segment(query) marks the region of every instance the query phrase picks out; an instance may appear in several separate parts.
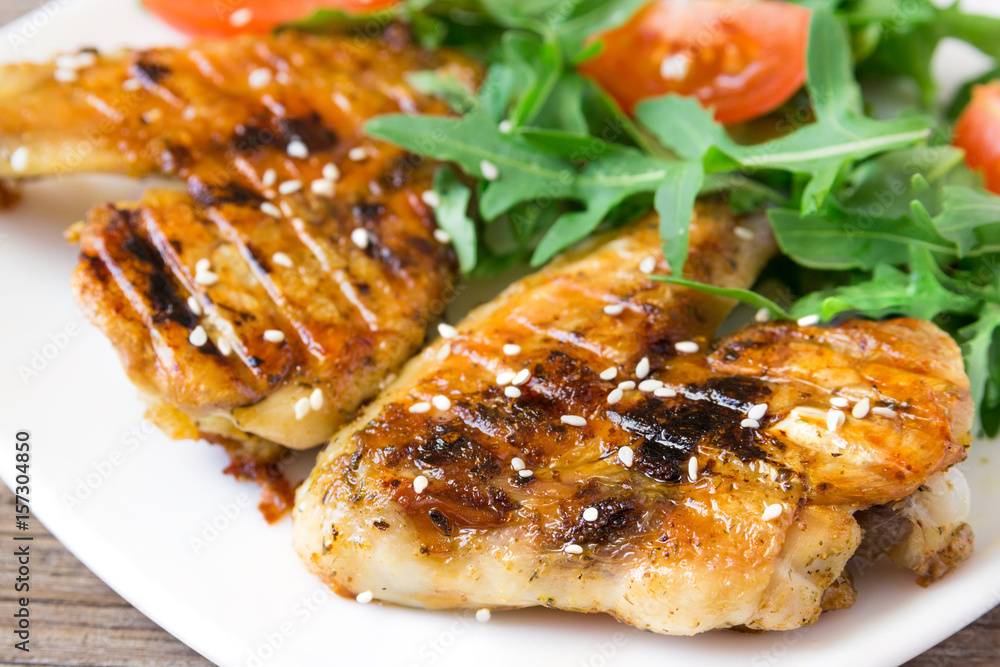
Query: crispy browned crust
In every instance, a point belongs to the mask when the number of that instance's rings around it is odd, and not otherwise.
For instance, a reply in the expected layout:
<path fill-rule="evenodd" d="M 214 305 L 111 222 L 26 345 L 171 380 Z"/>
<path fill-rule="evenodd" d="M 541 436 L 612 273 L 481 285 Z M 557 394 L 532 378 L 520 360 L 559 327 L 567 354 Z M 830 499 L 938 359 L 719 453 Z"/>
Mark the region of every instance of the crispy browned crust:
<path fill-rule="evenodd" d="M 420 195 L 430 188 L 435 166 L 394 147 L 364 138 L 363 123 L 372 116 L 393 112 L 446 113 L 443 103 L 414 91 L 406 76 L 416 70 L 445 69 L 474 85 L 478 74 L 474 66 L 447 52 L 430 53 L 412 45 L 395 29 L 390 38 L 316 37 L 292 32 L 101 56 L 71 84 L 54 80 L 52 64 L 5 67 L 6 85 L 0 92 L 0 152 L 20 144 L 30 149 L 29 168 L 16 177 L 85 169 L 174 174 L 185 181 L 187 194 L 153 189 L 138 202 L 97 206 L 71 234 L 82 250 L 72 286 L 84 313 L 110 338 L 127 372 L 150 405 L 150 416 L 169 433 L 185 438 L 199 434 L 245 443 L 242 454 L 265 462 L 277 456 L 273 443 L 300 449 L 324 443 L 424 340 L 425 330 L 451 296 L 455 262 L 451 248 L 434 239 L 435 217 Z M 292 406 L 318 389 L 323 394 L 323 406 L 296 420 Z M 208 285 L 197 280 L 196 264 L 207 260 L 219 281 Z M 210 342 L 198 348 L 188 341 L 196 326 L 205 328 Z M 251 72 L 270 71 L 263 85 L 250 86 Z M 326 165 L 337 166 L 336 184 L 323 176 Z M 267 342 L 265 331 L 282 331 L 283 342 Z M 299 191 L 278 192 L 285 182 L 301 182 Z M 84 142 L 88 149 L 74 158 L 70 150 Z M 367 243 L 351 239 L 364 229 Z M 14 175 L 4 160 L 0 175 Z"/>
<path fill-rule="evenodd" d="M 712 344 L 711 337 L 731 304 L 703 293 L 658 283 L 639 271 L 641 261 L 654 255 L 664 272 L 654 220 L 645 221 L 612 239 L 574 252 L 512 287 L 459 324 L 457 337 L 436 343 L 406 367 L 400 378 L 322 453 L 310 479 L 299 490 L 294 516 L 296 548 L 309 567 L 338 591 L 372 591 L 382 600 L 433 608 L 542 605 L 581 611 L 604 611 L 645 629 L 684 634 L 741 624 L 754 629 L 786 629 L 814 622 L 824 607 L 823 593 L 838 580 L 862 536 L 853 511 L 909 495 L 929 476 L 964 458 L 972 407 L 959 349 L 931 323 L 904 319 L 881 323 L 854 321 L 828 327 L 776 323 L 751 326 Z M 724 208 L 702 206 L 692 225 L 690 275 L 722 286 L 748 285 L 770 253 L 767 231 L 748 220 L 734 222 Z M 834 395 L 896 409 L 896 416 L 851 417 L 833 434 L 825 422 Z M 615 404 L 607 400 L 619 381 L 634 379 L 641 358 L 649 359 L 650 377 L 664 382 L 677 396 L 630 390 Z M 519 396 L 507 397 L 495 378 L 502 371 L 530 370 Z M 751 405 L 769 404 L 759 430 L 740 426 Z M 449 397 L 451 407 L 413 413 L 409 407 L 438 395 Z M 617 454 L 622 445 L 634 450 L 634 464 L 626 468 Z M 534 473 L 525 479 L 511 466 L 516 456 Z M 681 353 L 677 342 L 696 341 L 701 352 Z M 847 604 L 849 596 L 830 593 L 825 606 Z M 733 233 L 736 223 L 752 229 L 750 242 Z M 780 505 L 781 514 L 768 520 L 761 515 L 770 505 Z M 586 418 L 583 427 L 562 421 L 567 414 Z M 521 346 L 516 356 L 501 352 L 507 342 Z M 598 375 L 611 366 L 619 372 L 612 381 Z M 425 490 L 414 490 L 418 474 L 429 480 Z M 582 517 L 589 506 L 599 510 L 594 522 Z M 581 555 L 562 552 L 567 543 L 581 547 Z M 624 306 L 620 314 L 604 313 L 605 305 Z"/>

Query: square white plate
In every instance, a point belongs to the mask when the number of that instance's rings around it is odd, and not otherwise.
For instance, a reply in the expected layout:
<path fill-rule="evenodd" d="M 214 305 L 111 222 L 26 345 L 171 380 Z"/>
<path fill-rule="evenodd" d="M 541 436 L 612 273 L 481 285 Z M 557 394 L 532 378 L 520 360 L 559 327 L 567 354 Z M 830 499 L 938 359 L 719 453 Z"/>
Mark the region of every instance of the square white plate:
<path fill-rule="evenodd" d="M 0 214 L 0 427 L 0 478 L 13 487 L 15 431 L 25 429 L 32 433 L 31 510 L 74 554 L 132 604 L 197 651 L 219 664 L 252 667 L 345 664 L 402 665 L 567 665 L 597 667 L 616 664 L 781 665 L 895 665 L 915 656 L 969 623 L 1000 601 L 1000 470 L 991 460 L 997 443 L 979 442 L 965 466 L 973 492 L 972 524 L 978 537 L 974 557 L 944 581 L 924 590 L 905 574 L 877 565 L 858 578 L 858 603 L 850 610 L 826 614 L 813 628 L 757 636 L 714 631 L 694 638 L 663 637 L 631 629 L 603 616 L 587 616 L 540 609 L 497 613 L 489 624 L 479 624 L 467 613 L 432 613 L 380 605 L 363 606 L 338 598 L 307 574 L 290 547 L 290 522 L 268 527 L 256 510 L 257 488 L 221 475 L 227 459 L 220 447 L 168 440 L 142 418 L 144 410 L 105 338 L 79 315 L 68 286 L 77 251 L 62 240 L 63 231 L 93 204 L 136 197 L 149 184 L 104 176 L 41 181 L 26 187 L 22 204 Z M 106 48 L 182 43 L 184 39 L 145 14 L 138 0 L 56 0 L 0 32 L 0 62 L 45 58 L 86 44 Z M 981 57 L 954 45 L 938 59 L 938 75 L 953 82 L 983 66 Z M 968 7 L 999 13 L 995 2 L 983 0 Z"/>

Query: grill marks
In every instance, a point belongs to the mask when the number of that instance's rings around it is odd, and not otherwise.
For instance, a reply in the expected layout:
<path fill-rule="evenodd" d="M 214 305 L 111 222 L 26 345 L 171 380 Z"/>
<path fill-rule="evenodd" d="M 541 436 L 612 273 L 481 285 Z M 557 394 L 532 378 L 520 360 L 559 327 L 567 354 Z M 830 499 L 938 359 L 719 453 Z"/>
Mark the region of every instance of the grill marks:
<path fill-rule="evenodd" d="M 152 192 L 127 210 L 132 222 L 111 224 L 113 216 L 96 210 L 80 236 L 85 249 L 75 285 L 84 307 L 114 341 L 133 379 L 200 422 L 209 410 L 227 410 L 219 416 L 269 440 L 300 448 L 324 442 L 424 340 L 425 324 L 448 295 L 456 266 L 452 250 L 434 240 L 435 222 L 419 195 L 431 185 L 435 166 L 387 145 L 365 142 L 366 159 L 350 160 L 350 149 L 362 145 L 364 121 L 373 116 L 400 111 L 447 113 L 445 104 L 409 89 L 408 72 L 446 66 L 474 80 L 475 68 L 444 51 L 431 54 L 401 43 L 284 33 L 263 39 L 258 36 L 104 57 L 80 79 L 80 94 L 68 102 L 63 87 L 43 81 L 16 107 L 33 110 L 58 100 L 58 114 L 0 114 L 0 134 L 65 138 L 71 127 L 90 127 L 113 115 L 120 132 L 94 134 L 107 142 L 100 161 L 79 166 L 109 169 L 108 153 L 130 174 L 173 173 L 186 183 L 188 194 Z M 293 411 L 297 387 L 321 388 L 327 401 L 298 429 Z M 110 315 L 125 309 L 135 322 L 130 336 L 119 335 Z M 273 73 L 267 85 L 251 88 L 249 74 L 262 66 Z M 195 265 L 207 259 L 218 282 L 196 280 Z M 210 342 L 196 348 L 187 339 L 198 324 L 207 330 Z M 349 238 L 357 228 L 367 229 L 371 243 L 360 249 Z M 125 258 L 101 249 L 114 237 L 125 244 Z M 226 358 L 212 342 L 225 335 L 233 353 Z M 311 184 L 334 170 L 341 176 L 314 189 Z M 267 330 L 280 330 L 285 336 L 278 342 L 262 339 Z M 272 397 L 289 403 L 275 407 L 257 405 Z M 191 294 L 197 295 L 197 316 L 186 304 Z"/>
<path fill-rule="evenodd" d="M 450 355 L 437 361 L 434 348 L 425 353 L 425 371 L 373 421 L 354 435 L 355 458 L 369 462 L 370 469 L 419 528 L 441 538 L 513 524 L 527 525 L 546 550 L 559 551 L 565 543 L 583 543 L 611 554 L 625 552 L 639 536 L 663 532 L 662 521 L 677 511 L 674 497 L 691 487 L 686 474 L 692 454 L 705 458 L 704 477 L 745 480 L 759 461 L 769 467 L 765 437 L 740 427 L 742 405 L 748 407 L 770 391 L 761 379 L 712 376 L 704 354 L 677 356 L 672 342 L 710 333 L 716 322 L 714 309 L 683 293 L 664 297 L 665 288 L 633 271 L 628 280 L 640 282 L 628 294 L 632 312 L 643 324 L 627 323 L 612 350 L 603 340 L 606 328 L 626 317 L 603 314 L 609 291 L 600 284 L 606 273 L 618 270 L 622 260 L 614 257 L 592 272 L 566 272 L 549 279 L 527 278 L 537 282 L 490 316 L 489 324 L 449 340 Z M 621 404 L 608 405 L 606 396 L 621 381 L 634 378 L 635 364 L 648 354 L 654 375 L 688 391 L 675 399 L 663 399 L 633 390 Z M 495 378 L 500 371 L 530 371 L 518 398 L 507 397 Z M 452 400 L 449 410 L 412 414 L 408 407 L 444 392 Z M 479 511 L 493 490 L 504 492 L 514 510 L 486 515 Z M 624 467 L 613 453 L 624 444 L 637 451 L 633 468 Z M 422 473 L 431 483 L 421 494 L 413 494 L 411 480 Z M 622 369 L 615 381 L 603 381 L 598 374 L 612 364 Z M 662 353 L 650 352 L 645 340 L 669 340 Z M 583 416 L 588 422 L 582 427 L 560 422 L 563 415 Z M 515 456 L 534 474 L 525 478 L 510 466 Z M 507 357 L 501 350 L 506 342 L 517 342 L 522 352 Z M 581 514 L 588 506 L 598 509 L 597 521 L 584 521 Z M 628 327 L 639 328 L 640 336 L 627 336 Z"/>
<path fill-rule="evenodd" d="M 185 299 L 180 295 L 170 273 L 156 249 L 145 239 L 139 235 L 136 223 L 137 214 L 135 210 L 109 207 L 110 218 L 108 235 L 123 239 L 120 247 L 144 268 L 147 281 L 146 297 L 152 309 L 152 323 L 157 326 L 169 320 L 187 329 L 191 329 L 197 324 L 197 319 L 187 306 Z M 125 274 L 120 265 L 115 267 L 114 273 Z M 107 261 L 114 261 L 109 256 Z"/>

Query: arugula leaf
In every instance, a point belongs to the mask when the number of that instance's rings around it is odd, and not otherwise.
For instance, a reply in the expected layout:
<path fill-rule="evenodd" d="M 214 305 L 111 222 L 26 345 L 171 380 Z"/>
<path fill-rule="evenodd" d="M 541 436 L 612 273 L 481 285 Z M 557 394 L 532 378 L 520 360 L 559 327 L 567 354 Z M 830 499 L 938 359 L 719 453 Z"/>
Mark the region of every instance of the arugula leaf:
<path fill-rule="evenodd" d="M 680 162 L 673 165 L 675 173 L 668 174 L 665 183 L 655 193 L 655 208 L 660 218 L 660 231 L 663 247 L 663 253 L 674 274 L 681 275 L 689 250 L 689 229 L 696 199 L 704 181 L 704 172 L 700 162 Z"/>
<path fill-rule="evenodd" d="M 882 264 L 895 265 L 907 263 L 910 247 L 921 247 L 933 251 L 956 254 L 955 246 L 940 235 L 934 227 L 914 217 L 853 219 L 831 209 L 824 214 L 799 215 L 795 210 L 777 209 L 768 213 L 781 250 L 803 266 L 822 269 L 872 269 Z"/>
<path fill-rule="evenodd" d="M 978 300 L 956 294 L 945 287 L 933 256 L 926 249 L 912 248 L 910 270 L 906 271 L 884 264 L 877 266 L 871 278 L 827 291 L 814 293 L 798 301 L 792 309 L 797 314 L 820 313 L 824 319 L 829 320 L 844 312 L 857 312 L 869 317 L 878 318 L 894 315 L 930 320 L 943 313 L 970 315 L 978 311 L 980 304 Z"/>
<path fill-rule="evenodd" d="M 942 211 L 933 221 L 940 234 L 957 245 L 962 255 L 967 255 L 971 253 L 1000 252 L 1000 244 L 991 243 L 1000 233 L 1000 197 L 986 192 L 959 186 L 948 186 L 944 190 Z"/>
<path fill-rule="evenodd" d="M 665 276 L 653 275 L 653 279 L 663 282 L 691 288 L 714 295 L 732 299 L 760 309 L 766 309 L 772 316 L 782 319 L 795 319 L 792 315 L 772 300 L 754 291 L 736 288 L 725 288 L 708 285 L 688 280 L 678 276 Z"/>
<path fill-rule="evenodd" d="M 980 407 L 979 413 L 979 424 L 988 435 L 995 436 L 998 429 L 997 414 L 1000 410 L 1000 381 L 997 377 L 1000 364 L 997 351 L 1000 347 L 997 340 L 1000 335 L 1000 307 L 992 306 L 983 313 L 978 320 L 958 332 L 963 339 L 962 349 L 966 360 L 966 371 L 969 377 L 973 396 L 976 405 Z M 993 415 L 988 421 L 985 415 Z"/>
<path fill-rule="evenodd" d="M 456 163 L 468 174 L 476 176 L 488 182 L 480 201 L 480 212 L 486 220 L 494 219 L 518 203 L 544 197 L 564 197 L 572 184 L 575 168 L 568 161 L 540 150 L 518 135 L 502 133 L 492 119 L 480 108 L 459 119 L 431 116 L 387 115 L 374 118 L 365 125 L 366 133 L 427 156 Z M 494 181 L 486 178 L 491 168 L 497 169 L 498 176 Z"/>
<path fill-rule="evenodd" d="M 684 227 L 683 242 L 679 236 L 674 239 L 676 244 L 683 243 L 684 250 L 680 266 L 686 254 L 686 229 L 693 211 L 694 201 L 701 186 L 700 165 L 695 178 L 690 163 L 664 162 L 647 156 L 633 149 L 606 144 L 602 155 L 588 164 L 574 181 L 570 198 L 583 202 L 586 208 L 582 211 L 566 214 L 557 221 L 539 244 L 532 258 L 532 264 L 537 266 L 547 261 L 559 251 L 585 238 L 599 226 L 613 208 L 631 196 L 657 190 L 657 202 L 669 207 L 667 213 Z"/>
<path fill-rule="evenodd" d="M 437 194 L 440 203 L 435 208 L 435 214 L 439 227 L 449 235 L 459 261 L 461 271 L 468 273 L 477 265 L 477 232 L 475 224 L 467 215 L 472 194 L 469 188 L 462 182 L 451 168 L 446 166 L 439 169 L 435 175 L 433 191 Z"/>

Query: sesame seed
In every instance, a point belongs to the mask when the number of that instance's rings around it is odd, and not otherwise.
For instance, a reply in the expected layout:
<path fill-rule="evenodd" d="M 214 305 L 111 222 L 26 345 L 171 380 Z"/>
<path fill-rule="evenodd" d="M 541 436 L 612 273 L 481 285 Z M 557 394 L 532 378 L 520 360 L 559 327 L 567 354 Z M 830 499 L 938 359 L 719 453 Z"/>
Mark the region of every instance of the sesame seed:
<path fill-rule="evenodd" d="M 700 346 L 695 341 L 681 341 L 674 344 L 677 352 L 685 354 L 691 354 L 696 353 L 700 350 Z"/>
<path fill-rule="evenodd" d="M 325 397 L 323 391 L 319 388 L 315 388 L 309 397 L 311 409 L 315 411 L 318 411 L 322 409 L 325 401 Z"/>
<path fill-rule="evenodd" d="M 580 545 L 572 544 L 568 544 L 564 546 L 563 551 L 568 554 L 574 555 L 578 555 L 583 553 L 583 549 Z"/>
<path fill-rule="evenodd" d="M 53 74 L 54 79 L 58 81 L 68 83 L 77 81 L 79 77 L 77 71 L 72 69 L 56 69 Z"/>
<path fill-rule="evenodd" d="M 327 163 L 322 168 L 322 175 L 324 179 L 336 182 L 340 177 L 340 171 L 338 166 L 333 163 Z"/>
<path fill-rule="evenodd" d="M 438 208 L 441 204 L 441 199 L 437 192 L 430 190 L 426 190 L 421 195 L 421 200 L 428 206 L 433 209 Z"/>
<path fill-rule="evenodd" d="M 207 259 L 204 258 L 197 261 L 195 267 L 195 272 L 202 272 L 209 271 L 211 267 L 211 262 Z"/>
<path fill-rule="evenodd" d="M 442 229 L 435 229 L 433 233 L 435 240 L 442 244 L 449 244 L 452 240 L 450 235 Z"/>
<path fill-rule="evenodd" d="M 200 303 L 196 297 L 193 295 L 188 297 L 187 302 L 188 308 L 194 315 L 199 316 L 203 313 L 202 308 Z"/>
<path fill-rule="evenodd" d="M 768 308 L 760 308 L 756 313 L 754 317 L 755 321 L 759 323 L 765 323 L 771 320 L 771 314 Z"/>
<path fill-rule="evenodd" d="M 419 414 L 428 412 L 431 408 L 431 403 L 424 401 L 413 404 L 408 410 L 410 413 Z"/>
<path fill-rule="evenodd" d="M 66 54 L 58 56 L 55 61 L 56 67 L 64 69 L 80 69 L 91 66 L 96 63 L 96 56 L 91 52 L 81 52 L 76 54 Z"/>
<path fill-rule="evenodd" d="M 832 397 L 830 400 L 831 405 L 840 408 L 845 408 L 849 406 L 849 402 L 846 398 L 842 397 Z"/>
<path fill-rule="evenodd" d="M 27 171 L 29 159 L 29 153 L 27 148 L 23 146 L 13 151 L 10 157 L 10 165 L 13 171 L 18 172 L 22 172 Z"/>
<path fill-rule="evenodd" d="M 761 515 L 761 519 L 766 522 L 776 519 L 782 515 L 784 508 L 782 504 L 772 504 L 767 507 Z"/>
<path fill-rule="evenodd" d="M 434 408 L 441 411 L 445 411 L 450 409 L 452 404 L 449 398 L 443 395 L 437 395 L 432 398 L 431 402 Z"/>
<path fill-rule="evenodd" d="M 215 284 L 220 280 L 217 274 L 211 271 L 203 271 L 196 274 L 194 279 L 196 283 L 205 286 L 211 286 Z"/>
<path fill-rule="evenodd" d="M 264 68 L 258 68 L 251 72 L 248 78 L 248 83 L 251 89 L 259 89 L 268 86 L 272 80 L 272 73 L 270 69 Z"/>
<path fill-rule="evenodd" d="M 521 391 L 517 387 L 509 386 L 504 389 L 505 396 L 509 398 L 519 398 L 521 395 Z"/>
<path fill-rule="evenodd" d="M 428 479 L 423 475 L 419 475 L 413 479 L 413 488 L 416 494 L 420 494 L 426 489 L 429 483 Z"/>
<path fill-rule="evenodd" d="M 518 457 L 511 458 L 511 466 L 513 470 L 517 471 L 521 471 L 525 469 L 526 465 L 522 459 Z"/>
<path fill-rule="evenodd" d="M 670 398 L 678 396 L 674 389 L 667 387 L 662 387 L 654 391 L 654 396 L 662 398 Z"/>
<path fill-rule="evenodd" d="M 622 400 L 623 396 L 623 390 L 619 388 L 616 388 L 609 393 L 607 397 L 607 402 L 612 405 L 616 404 Z"/>
<path fill-rule="evenodd" d="M 499 374 L 496 378 L 496 382 L 501 386 L 510 385 L 516 375 L 516 373 L 512 371 L 504 371 Z"/>
<path fill-rule="evenodd" d="M 599 510 L 595 507 L 588 507 L 583 511 L 582 517 L 585 521 L 590 522 L 596 521 L 599 517 Z"/>
<path fill-rule="evenodd" d="M 603 311 L 606 314 L 610 316 L 617 316 L 623 313 L 625 308 L 624 304 L 613 304 L 611 305 L 604 306 Z"/>
<path fill-rule="evenodd" d="M 645 378 L 649 375 L 650 371 L 650 363 L 648 357 L 643 357 L 639 362 L 636 367 L 635 372 L 636 377 L 640 379 L 640 380 Z"/>
<path fill-rule="evenodd" d="M 522 469 L 518 471 L 518 475 L 522 478 L 528 478 L 533 476 L 533 471 L 531 470 L 526 469 Z"/>
<path fill-rule="evenodd" d="M 250 23 L 253 17 L 252 11 L 248 8 L 241 8 L 232 12 L 229 17 L 229 23 L 235 27 L 242 27 Z"/>
<path fill-rule="evenodd" d="M 638 390 L 642 392 L 653 392 L 658 389 L 663 387 L 663 382 L 658 380 L 648 379 L 643 381 L 638 384 Z"/>
<path fill-rule="evenodd" d="M 279 330 L 269 329 L 264 332 L 263 337 L 265 341 L 275 343 L 282 343 L 285 339 L 285 334 Z"/>
<path fill-rule="evenodd" d="M 333 181 L 326 179 L 316 179 L 311 182 L 310 189 L 313 194 L 326 197 L 333 197 L 335 193 L 335 184 Z"/>
<path fill-rule="evenodd" d="M 278 207 L 273 204 L 269 202 L 263 202 L 260 207 L 261 211 L 266 214 L 273 217 L 278 218 L 282 217 L 281 211 Z"/>
<path fill-rule="evenodd" d="M 887 418 L 893 418 L 897 416 L 896 411 L 886 407 L 875 407 L 871 409 L 871 413 L 875 415 L 881 416 Z"/>
<path fill-rule="evenodd" d="M 515 344 L 505 344 L 502 349 L 504 354 L 508 356 L 512 356 L 517 355 L 521 353 L 521 347 Z"/>
<path fill-rule="evenodd" d="M 457 329 L 451 325 L 444 323 L 440 323 L 437 328 L 440 336 L 444 338 L 449 339 L 456 337 L 458 333 Z"/>
<path fill-rule="evenodd" d="M 618 371 L 617 367 L 609 367 L 600 373 L 599 377 L 604 380 L 609 381 L 614 379 L 617 377 Z"/>
<path fill-rule="evenodd" d="M 480 168 L 483 178 L 489 181 L 496 181 L 499 177 L 499 170 L 497 166 L 491 162 L 484 160 L 480 164 Z"/>
<path fill-rule="evenodd" d="M 282 182 L 278 187 L 279 194 L 287 195 L 295 193 L 302 189 L 302 182 L 299 180 L 289 180 Z"/>
<path fill-rule="evenodd" d="M 508 134 L 512 131 L 513 127 L 511 121 L 505 119 L 498 124 L 498 130 L 504 134 Z"/>
<path fill-rule="evenodd" d="M 691 58 L 687 53 L 679 52 L 667 56 L 662 60 L 659 68 L 661 77 L 668 80 L 675 80 L 679 81 L 687 78 L 691 64 Z"/>
<path fill-rule="evenodd" d="M 436 355 L 437 360 L 442 361 L 448 358 L 452 352 L 452 348 L 450 343 L 444 343 L 439 349 Z"/>
<path fill-rule="evenodd" d="M 631 467 L 634 461 L 634 453 L 631 447 L 627 446 L 623 446 L 617 451 L 617 456 L 620 462 L 627 467 Z"/>
<path fill-rule="evenodd" d="M 656 267 L 656 259 L 653 257 L 647 257 L 640 262 L 639 269 L 643 274 L 651 274 L 655 271 Z"/>
<path fill-rule="evenodd" d="M 227 357 L 231 354 L 232 350 L 232 344 L 226 336 L 221 336 L 216 342 L 216 346 L 221 354 L 225 357 Z"/>
<path fill-rule="evenodd" d="M 291 207 L 287 201 L 279 201 L 279 209 L 284 215 L 288 217 L 292 217 L 293 211 Z"/>
<path fill-rule="evenodd" d="M 124 79 L 121 86 L 122 90 L 127 91 L 133 91 L 137 90 L 143 86 L 140 81 L 134 78 Z"/>
<path fill-rule="evenodd" d="M 282 252 L 277 252 L 272 255 L 272 262 L 277 265 L 288 268 L 292 268 L 294 266 L 292 261 L 290 257 L 286 254 Z"/>
<path fill-rule="evenodd" d="M 298 400 L 294 405 L 294 413 L 297 420 L 301 420 L 305 418 L 311 410 L 311 404 L 309 398 L 304 397 Z"/>
<path fill-rule="evenodd" d="M 277 176 L 276 171 L 272 168 L 268 168 L 263 172 L 261 179 L 261 183 L 263 187 L 267 188 L 271 187 L 275 184 L 277 180 Z"/>
<path fill-rule="evenodd" d="M 521 386 L 525 384 L 530 380 L 531 376 L 531 372 L 527 369 L 523 369 L 518 372 L 512 380 L 511 384 L 515 386 Z"/>
<path fill-rule="evenodd" d="M 370 240 L 369 232 L 363 228 L 356 228 L 351 232 L 350 237 L 351 241 L 360 249 L 364 249 L 368 247 Z"/>
<path fill-rule="evenodd" d="M 690 481 L 695 481 L 698 476 L 698 461 L 696 457 L 690 457 L 688 464 L 688 476 Z"/>
<path fill-rule="evenodd" d="M 852 415 L 857 419 L 864 419 L 869 413 L 871 408 L 870 405 L 870 398 L 864 398 L 855 405 L 852 411 Z"/>
<path fill-rule="evenodd" d="M 348 153 L 348 158 L 353 161 L 362 161 L 369 157 L 368 149 L 363 146 L 358 146 L 351 149 Z"/>
<path fill-rule="evenodd" d="M 356 601 L 361 604 L 367 604 L 371 602 L 374 598 L 373 593 L 369 590 L 358 594 L 356 597 Z"/>
<path fill-rule="evenodd" d="M 571 415 L 564 415 L 560 418 L 562 423 L 573 426 L 581 427 L 586 426 L 587 420 L 581 416 Z"/>
<path fill-rule="evenodd" d="M 759 421 L 766 415 L 769 405 L 765 403 L 763 404 L 756 404 L 749 409 L 746 414 L 747 418 Z"/>
<path fill-rule="evenodd" d="M 821 319 L 819 315 L 814 314 L 805 316 L 797 320 L 798 326 L 803 327 L 807 327 L 814 326 L 819 323 Z"/>
<path fill-rule="evenodd" d="M 309 154 L 308 148 L 302 140 L 298 139 L 294 139 L 288 143 L 286 147 L 286 152 L 290 157 L 302 159 L 308 158 Z"/>
<path fill-rule="evenodd" d="M 756 429 L 760 429 L 760 422 L 754 419 L 746 418 L 741 421 L 740 426 L 743 428 Z"/>
<path fill-rule="evenodd" d="M 744 227 L 740 226 L 736 226 L 734 229 L 734 234 L 740 239 L 746 241 L 751 241 L 755 239 L 755 235 L 753 231 Z"/>
<path fill-rule="evenodd" d="M 489 609 L 485 608 L 482 608 L 476 611 L 475 617 L 477 622 L 484 623 L 489 622 L 491 618 L 491 613 Z"/>
<path fill-rule="evenodd" d="M 189 336 L 189 342 L 196 347 L 200 347 L 204 345 L 208 342 L 208 336 L 203 326 L 197 325 L 191 332 Z"/>
<path fill-rule="evenodd" d="M 620 382 L 617 386 L 618 388 L 623 390 L 623 391 L 635 389 L 637 384 L 631 380 L 625 380 L 627 381 Z"/>
<path fill-rule="evenodd" d="M 846 416 L 844 412 L 838 409 L 830 409 L 827 414 L 827 427 L 830 432 L 836 432 L 838 428 L 844 424 L 846 420 Z"/>

